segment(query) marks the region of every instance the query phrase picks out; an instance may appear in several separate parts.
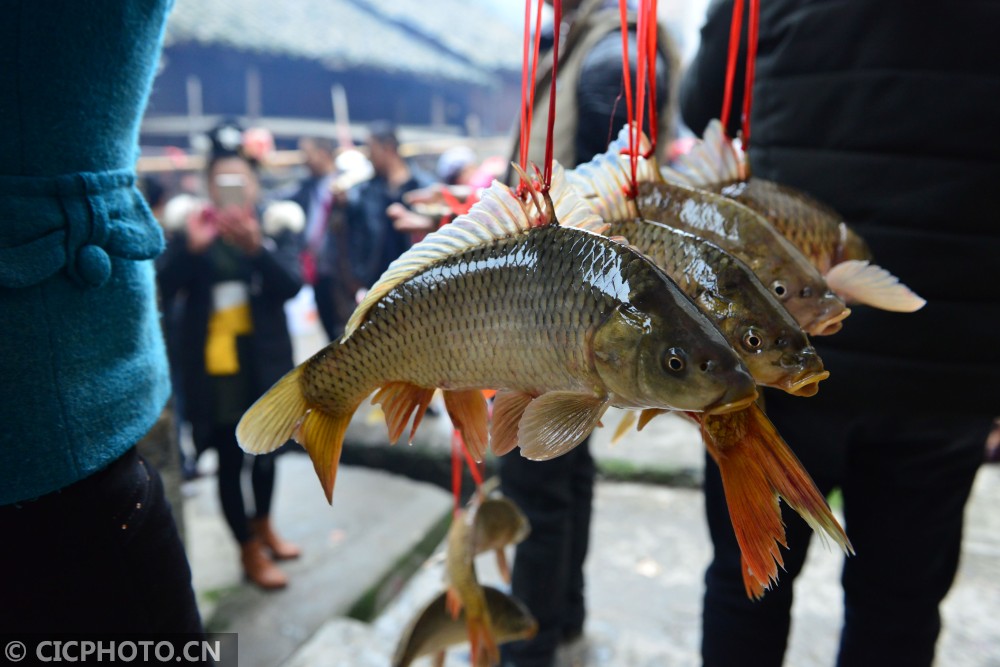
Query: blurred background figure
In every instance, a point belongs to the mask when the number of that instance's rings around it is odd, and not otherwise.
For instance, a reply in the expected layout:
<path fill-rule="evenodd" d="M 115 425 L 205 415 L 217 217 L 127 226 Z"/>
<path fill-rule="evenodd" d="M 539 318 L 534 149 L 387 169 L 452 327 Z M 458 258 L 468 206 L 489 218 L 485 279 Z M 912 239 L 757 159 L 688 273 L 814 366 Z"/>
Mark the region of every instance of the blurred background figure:
<path fill-rule="evenodd" d="M 437 176 L 441 183 L 449 186 L 460 185 L 468 185 L 478 168 L 478 162 L 474 151 L 467 146 L 456 146 L 446 150 L 439 156 L 436 167 Z"/>
<path fill-rule="evenodd" d="M 336 174 L 336 141 L 325 137 L 304 137 L 299 142 L 299 149 L 303 155 L 308 174 L 300 183 L 290 199 L 300 205 L 305 213 L 306 221 L 302 259 L 303 277 L 306 283 L 312 285 L 318 315 L 330 341 L 339 336 L 343 323 L 338 322 L 333 300 L 335 267 L 329 252 L 329 217 L 334 194 L 333 185 Z"/>
<path fill-rule="evenodd" d="M 399 143 L 394 125 L 380 121 L 371 124 L 366 142 L 374 175 L 348 192 L 346 208 L 346 222 L 351 245 L 351 259 L 353 275 L 363 288 L 367 288 L 377 280 L 392 261 L 409 248 L 412 242 L 409 234 L 395 230 L 387 210 L 393 203 L 401 203 L 406 193 L 429 185 L 434 182 L 432 178 L 409 164 L 399 153 Z"/>
<path fill-rule="evenodd" d="M 293 365 L 292 348 L 283 306 L 302 286 L 299 250 L 305 214 L 295 202 L 261 203 L 257 173 L 259 153 L 252 156 L 245 151 L 242 129 L 226 122 L 211 132 L 212 146 L 205 173 L 209 202 L 188 213 L 185 230 L 175 234 L 157 264 L 160 290 L 166 303 L 182 298 L 178 322 L 178 362 L 185 401 L 184 419 L 190 422 L 197 450 L 213 447 L 219 453 L 218 484 L 220 500 L 228 526 L 241 548 L 241 564 L 248 579 L 262 588 L 281 588 L 288 580 L 273 560 L 298 557 L 299 549 L 278 537 L 269 519 L 274 486 L 276 454 L 253 457 L 251 474 L 254 508 L 248 515 L 240 486 L 245 457 L 235 438 L 235 427 L 243 412 Z"/>
<path fill-rule="evenodd" d="M 1000 307 L 995 281 L 968 280 L 969 268 L 994 266 L 1000 253 L 1000 214 L 992 201 L 1000 172 L 1000 141 L 992 128 L 1000 110 L 1000 76 L 990 64 L 1000 60 L 996 37 L 997 3 L 951 2 L 945 12 L 921 13 L 902 3 L 855 0 L 833 3 L 778 0 L 761 4 L 749 162 L 754 175 L 803 190 L 835 209 L 868 243 L 879 263 L 928 300 L 924 309 L 906 315 L 857 306 L 840 333 L 812 340 L 833 375 L 817 396 L 805 400 L 765 389 L 769 416 L 825 494 L 840 486 L 844 503 L 845 529 L 858 555 L 846 559 L 842 576 L 845 612 L 837 663 L 844 667 L 885 665 L 930 666 L 941 627 L 939 605 L 952 585 L 958 565 L 966 504 L 993 418 L 1000 412 L 1000 348 L 996 344 Z M 805 560 L 812 532 L 794 512 L 783 512 L 788 542 L 780 583 L 757 602 L 748 599 L 743 590 L 739 551 L 729 519 L 717 465 L 706 460 L 706 509 L 715 554 L 706 574 L 702 653 L 706 667 L 751 664 L 776 667 L 784 661 L 795 580 Z M 682 84 L 681 103 L 685 122 L 698 134 L 721 111 L 733 1 L 713 2 L 702 32 L 702 45 Z M 733 96 L 731 135 L 738 128 L 743 90 Z"/>
<path fill-rule="evenodd" d="M 503 667 L 552 667 L 560 645 L 583 652 L 587 643 L 582 641 L 586 616 L 584 569 L 589 543 L 595 469 L 589 438 L 565 455 L 546 461 L 528 461 L 516 449 L 498 460 L 502 492 L 523 509 L 533 530 L 517 547 L 512 576 L 512 593 L 525 602 L 540 624 L 535 639 L 502 646 Z M 623 88 L 623 56 L 619 2 L 612 0 L 563 1 L 564 20 L 557 78 L 557 110 L 553 137 L 553 157 L 569 169 L 603 152 L 628 120 L 626 105 L 619 99 Z M 669 82 L 676 75 L 672 44 L 661 28 L 658 39 L 657 82 L 661 150 L 672 137 L 672 117 L 667 111 L 671 99 Z M 545 155 L 551 60 L 542 61 L 538 77 L 528 160 L 541 166 Z M 636 78 L 635 14 L 631 15 L 629 46 L 632 81 Z M 551 48 L 554 33 L 549 25 L 542 34 L 543 48 Z M 517 160 L 516 146 L 511 150 L 512 160 Z"/>

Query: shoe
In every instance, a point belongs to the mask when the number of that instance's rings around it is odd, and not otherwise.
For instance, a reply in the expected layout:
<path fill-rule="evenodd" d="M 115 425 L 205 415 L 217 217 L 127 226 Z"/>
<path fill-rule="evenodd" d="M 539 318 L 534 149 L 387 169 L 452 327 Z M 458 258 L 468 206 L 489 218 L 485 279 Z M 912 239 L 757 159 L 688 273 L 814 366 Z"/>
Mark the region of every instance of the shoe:
<path fill-rule="evenodd" d="M 263 543 L 259 538 L 255 537 L 241 545 L 241 560 L 245 578 L 259 587 L 266 590 L 274 590 L 284 588 L 288 583 L 287 577 L 275 564 L 267 554 Z"/>
<path fill-rule="evenodd" d="M 272 557 L 276 560 L 285 560 L 298 558 L 301 554 L 301 549 L 296 545 L 286 541 L 277 536 L 273 529 L 269 516 L 265 516 L 251 521 L 251 527 L 254 534 L 271 553 Z"/>

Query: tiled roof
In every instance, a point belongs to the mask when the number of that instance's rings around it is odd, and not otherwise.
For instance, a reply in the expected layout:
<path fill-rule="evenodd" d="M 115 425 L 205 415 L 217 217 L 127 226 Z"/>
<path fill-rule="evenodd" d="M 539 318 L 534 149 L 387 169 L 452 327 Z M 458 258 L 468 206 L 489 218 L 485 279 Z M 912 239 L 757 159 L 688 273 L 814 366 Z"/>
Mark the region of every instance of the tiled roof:
<path fill-rule="evenodd" d="M 511 71 L 517 68 L 520 56 L 518 36 L 510 26 L 491 17 L 488 10 L 468 0 L 286 0 L 178 0 L 168 22 L 166 46 L 192 42 L 205 45 L 221 45 L 241 50 L 306 58 L 320 62 L 331 69 L 365 68 L 490 85 L 497 70 Z"/>

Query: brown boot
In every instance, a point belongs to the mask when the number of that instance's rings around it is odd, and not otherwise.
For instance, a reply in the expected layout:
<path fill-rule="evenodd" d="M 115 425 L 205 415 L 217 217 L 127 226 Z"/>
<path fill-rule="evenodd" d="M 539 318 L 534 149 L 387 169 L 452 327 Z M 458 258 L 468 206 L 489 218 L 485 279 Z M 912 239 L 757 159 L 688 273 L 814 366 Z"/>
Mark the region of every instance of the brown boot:
<path fill-rule="evenodd" d="M 245 576 L 248 580 L 265 590 L 271 590 L 283 588 L 289 583 L 286 575 L 278 568 L 267 554 L 260 538 L 255 537 L 241 545 L 241 560 Z"/>
<path fill-rule="evenodd" d="M 276 560 L 285 560 L 298 558 L 301 554 L 300 548 L 296 545 L 286 541 L 277 536 L 273 529 L 269 516 L 265 516 L 251 521 L 251 525 L 254 535 L 258 537 L 266 548 L 270 550 L 272 557 Z"/>

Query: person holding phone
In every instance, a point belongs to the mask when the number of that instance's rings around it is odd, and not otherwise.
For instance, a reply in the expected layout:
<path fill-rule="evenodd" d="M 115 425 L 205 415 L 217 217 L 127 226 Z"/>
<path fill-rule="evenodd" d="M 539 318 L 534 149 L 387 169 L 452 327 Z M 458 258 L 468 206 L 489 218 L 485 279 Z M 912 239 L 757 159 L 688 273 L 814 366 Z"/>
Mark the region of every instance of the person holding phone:
<path fill-rule="evenodd" d="M 227 122 L 211 131 L 212 149 L 206 168 L 208 202 L 190 213 L 184 231 L 174 236 L 157 264 L 162 299 L 183 298 L 178 325 L 180 374 L 186 401 L 185 419 L 190 422 L 197 451 L 213 447 L 219 455 L 218 483 L 221 505 L 231 532 L 240 545 L 242 566 L 247 579 L 266 590 L 287 586 L 287 577 L 273 561 L 297 557 L 300 549 L 277 536 L 269 518 L 275 478 L 275 454 L 254 457 L 252 465 L 253 511 L 248 514 L 240 486 L 245 455 L 235 439 L 236 424 L 252 402 L 293 366 L 292 346 L 284 311 L 284 303 L 296 295 L 302 285 L 299 255 L 304 213 L 298 204 L 284 200 L 261 206 L 256 159 L 246 152 L 241 128 Z"/>

